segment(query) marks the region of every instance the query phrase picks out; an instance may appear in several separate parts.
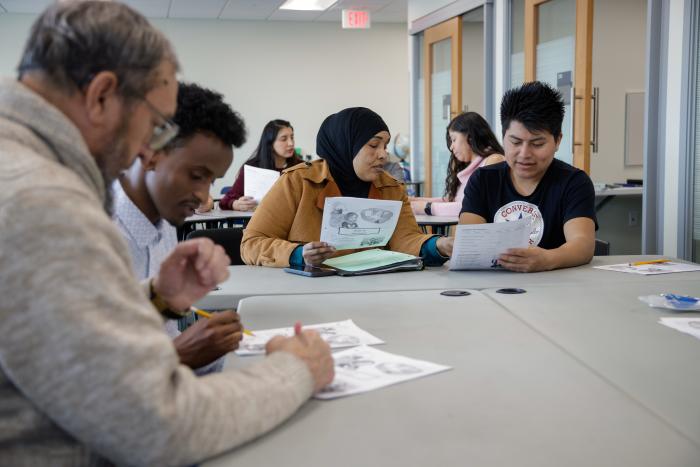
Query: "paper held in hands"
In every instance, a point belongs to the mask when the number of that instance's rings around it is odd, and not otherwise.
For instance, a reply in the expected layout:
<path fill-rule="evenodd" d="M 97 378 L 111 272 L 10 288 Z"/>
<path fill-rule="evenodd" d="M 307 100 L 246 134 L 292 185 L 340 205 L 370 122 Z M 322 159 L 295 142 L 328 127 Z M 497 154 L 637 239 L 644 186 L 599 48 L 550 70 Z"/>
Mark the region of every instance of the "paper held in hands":
<path fill-rule="evenodd" d="M 325 199 L 321 230 L 320 241 L 325 242 L 333 246 L 338 250 L 383 246 L 388 243 L 396 227 L 402 206 L 402 201 L 368 199 L 349 197 L 333 197 Z"/>
<path fill-rule="evenodd" d="M 253 198 L 259 203 L 278 179 L 279 179 L 280 175 L 278 171 L 255 167 L 248 165 L 243 165 L 244 175 L 244 196 L 248 196 Z"/>
<path fill-rule="evenodd" d="M 342 321 L 324 323 L 304 326 L 305 331 L 311 329 L 317 331 L 321 336 L 329 345 L 332 349 L 339 348 L 350 347 L 360 345 L 370 345 L 383 344 L 385 342 L 360 328 L 350 319 Z M 238 350 L 235 353 L 241 356 L 260 355 L 265 354 L 265 346 L 269 340 L 278 335 L 282 336 L 289 337 L 294 335 L 294 327 L 287 327 L 264 330 L 255 330 L 254 336 L 244 335 Z"/>
<path fill-rule="evenodd" d="M 510 248 L 527 248 L 529 244 L 531 225 L 531 217 L 527 216 L 516 221 L 494 223 L 463 225 L 457 226 L 452 255 L 449 265 L 450 270 L 502 269 L 498 264 L 498 257 Z"/>
<path fill-rule="evenodd" d="M 412 359 L 365 346 L 360 346 L 333 354 L 335 365 L 335 377 L 332 383 L 313 396 L 318 399 L 332 399 L 370 391 L 383 387 L 426 376 L 451 369 L 450 367 L 421 360 Z"/>

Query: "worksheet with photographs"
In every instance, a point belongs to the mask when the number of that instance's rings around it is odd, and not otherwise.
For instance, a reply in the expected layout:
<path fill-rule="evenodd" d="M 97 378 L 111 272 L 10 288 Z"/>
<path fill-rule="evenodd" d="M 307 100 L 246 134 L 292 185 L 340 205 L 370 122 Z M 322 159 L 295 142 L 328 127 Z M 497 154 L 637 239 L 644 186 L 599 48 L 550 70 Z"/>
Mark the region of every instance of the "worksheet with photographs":
<path fill-rule="evenodd" d="M 348 197 L 333 197 L 325 199 L 320 240 L 334 246 L 337 250 L 384 246 L 388 243 L 396 227 L 402 206 L 402 201 L 382 200 Z"/>
<path fill-rule="evenodd" d="M 468 270 L 501 269 L 498 260 L 499 256 L 509 248 L 528 248 L 531 230 L 531 216 L 526 216 L 518 220 L 506 222 L 464 225 L 457 226 L 452 255 L 449 264 L 449 270 Z"/>
<path fill-rule="evenodd" d="M 372 345 L 383 344 L 385 342 L 360 328 L 350 319 L 342 321 L 302 326 L 305 331 L 311 329 L 317 331 L 320 335 L 329 345 L 332 349 L 343 348 L 361 345 Z M 254 336 L 244 334 L 236 353 L 241 356 L 260 355 L 265 354 L 265 346 L 269 340 L 276 336 L 284 336 L 289 337 L 294 335 L 294 327 L 287 327 L 264 330 L 256 330 L 253 332 Z"/>
<path fill-rule="evenodd" d="M 259 203 L 279 178 L 280 174 L 278 171 L 274 170 L 260 168 L 248 165 L 243 165 L 244 175 L 244 196 L 248 196 L 253 198 Z"/>
<path fill-rule="evenodd" d="M 451 369 L 450 367 L 389 353 L 367 346 L 360 346 L 333 354 L 335 362 L 335 377 L 332 383 L 313 396 L 318 399 L 332 399 L 366 392 L 410 380 L 430 375 Z"/>

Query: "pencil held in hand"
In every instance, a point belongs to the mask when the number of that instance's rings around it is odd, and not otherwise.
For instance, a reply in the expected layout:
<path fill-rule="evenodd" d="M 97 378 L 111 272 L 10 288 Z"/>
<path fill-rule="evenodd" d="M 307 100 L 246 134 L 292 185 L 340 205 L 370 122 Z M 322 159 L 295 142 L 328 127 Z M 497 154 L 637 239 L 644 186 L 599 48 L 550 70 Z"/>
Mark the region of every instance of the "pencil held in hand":
<path fill-rule="evenodd" d="M 208 319 L 212 317 L 212 314 L 203 310 L 195 308 L 196 307 L 190 307 L 191 311 L 201 317 L 206 318 Z M 242 329 L 244 334 L 252 337 L 254 334 L 250 331 L 246 329 Z"/>
<path fill-rule="evenodd" d="M 638 266 L 643 265 L 658 264 L 671 262 L 671 260 L 665 259 L 658 259 L 656 260 L 643 261 L 633 262 L 629 263 L 629 266 Z"/>

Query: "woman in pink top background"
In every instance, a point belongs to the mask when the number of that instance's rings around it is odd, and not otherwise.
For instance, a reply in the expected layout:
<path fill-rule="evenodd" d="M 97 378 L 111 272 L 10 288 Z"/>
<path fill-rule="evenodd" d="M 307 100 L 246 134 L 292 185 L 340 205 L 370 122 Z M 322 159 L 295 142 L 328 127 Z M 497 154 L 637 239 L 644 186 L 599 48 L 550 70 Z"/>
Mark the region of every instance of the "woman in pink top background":
<path fill-rule="evenodd" d="M 448 148 L 451 154 L 447 172 L 445 192 L 442 198 L 431 198 L 423 197 L 411 199 L 411 204 L 414 214 L 424 214 L 440 216 L 458 216 L 461 210 L 465 187 L 471 174 L 482 166 L 498 163 L 505 160 L 503 155 L 504 150 L 494 135 L 485 119 L 475 112 L 466 112 L 455 117 L 447 127 L 446 138 Z"/>
<path fill-rule="evenodd" d="M 268 121 L 264 128 L 258 145 L 251 157 L 243 164 L 280 172 L 304 161 L 295 154 L 294 130 L 289 121 L 278 119 Z M 256 208 L 258 203 L 252 197 L 244 196 L 245 186 L 244 170 L 242 166 L 233 185 L 219 202 L 219 208 L 225 210 L 252 211 Z"/>

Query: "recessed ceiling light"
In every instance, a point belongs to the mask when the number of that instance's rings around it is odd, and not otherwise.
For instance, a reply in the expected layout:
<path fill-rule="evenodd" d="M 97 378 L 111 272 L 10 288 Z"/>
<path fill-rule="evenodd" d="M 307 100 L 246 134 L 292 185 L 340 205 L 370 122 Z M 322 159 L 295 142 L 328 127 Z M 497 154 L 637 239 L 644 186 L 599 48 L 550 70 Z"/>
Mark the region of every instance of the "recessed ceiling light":
<path fill-rule="evenodd" d="M 287 10 L 307 10 L 305 11 L 313 10 L 322 11 L 327 9 L 335 3 L 336 3 L 336 0 L 288 0 L 278 8 L 280 9 Z"/>

